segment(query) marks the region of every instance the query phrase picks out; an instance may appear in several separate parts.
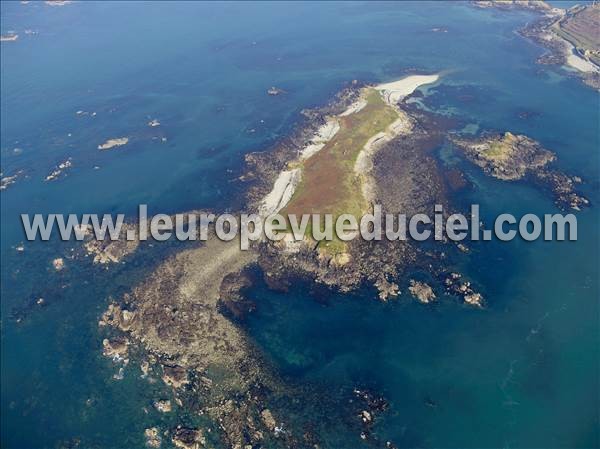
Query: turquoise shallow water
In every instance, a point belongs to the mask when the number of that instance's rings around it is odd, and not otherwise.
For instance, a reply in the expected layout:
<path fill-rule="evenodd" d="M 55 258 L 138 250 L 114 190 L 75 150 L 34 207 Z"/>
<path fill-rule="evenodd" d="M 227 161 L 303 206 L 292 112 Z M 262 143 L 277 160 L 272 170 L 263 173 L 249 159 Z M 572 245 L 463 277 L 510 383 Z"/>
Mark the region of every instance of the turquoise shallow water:
<path fill-rule="evenodd" d="M 529 13 L 482 11 L 461 3 L 281 3 L 81 2 L 62 7 L 2 2 L 1 31 L 16 30 L 20 35 L 18 42 L 1 44 L 1 170 L 8 175 L 23 168 L 25 176 L 1 193 L 2 321 L 2 447 L 50 447 L 79 438 L 85 447 L 142 447 L 142 430 L 150 425 L 173 426 L 176 419 L 158 415 L 150 406 L 154 397 L 168 393 L 140 378 L 135 368 L 125 369 L 123 381 L 114 380 L 115 366 L 100 356 L 101 338 L 96 323 L 110 296 L 121 295 L 154 266 L 162 254 L 142 257 L 112 272 L 72 267 L 60 276 L 49 269 L 51 259 L 68 251 L 63 243 L 27 244 L 23 254 L 13 248 L 24 239 L 17 214 L 28 212 L 134 212 L 138 203 L 148 203 L 152 211 L 171 212 L 200 208 L 229 209 L 239 204 L 239 176 L 245 152 L 266 148 L 292 128 L 303 108 L 320 105 L 349 80 L 377 81 L 398 78 L 406 68 L 449 72 L 438 86 L 427 89 L 426 106 L 451 111 L 486 129 L 509 130 L 533 137 L 558 154 L 561 167 L 586 179 L 583 189 L 594 204 L 599 204 L 599 95 L 559 70 L 533 64 L 543 50 L 513 32 L 535 17 Z M 431 308 L 412 303 L 405 294 L 396 303 L 380 304 L 369 289 L 350 296 L 332 295 L 315 302 L 301 285 L 284 296 L 258 286 L 250 292 L 259 308 L 248 324 L 249 331 L 291 383 L 305 384 L 343 400 L 347 386 L 369 385 L 385 394 L 393 409 L 377 423 L 374 433 L 403 447 L 590 447 L 599 446 L 598 208 L 594 207 L 579 214 L 579 242 L 476 244 L 470 257 L 456 263 L 482 287 L 489 304 L 485 311 L 473 311 L 447 298 Z M 556 212 L 550 198 L 532 188 L 493 181 L 464 166 L 477 188 L 461 200 L 479 202 L 487 218 L 502 212 Z M 42 179 L 66 157 L 73 157 L 73 170 L 60 182 L 43 184 Z M 10 316 L 43 291 L 49 306 L 32 310 L 19 325 Z M 105 140 L 122 135 L 134 136 L 129 146 L 103 154 L 95 148 Z M 360 441 L 333 428 L 327 437 L 332 447 L 359 447 Z M 265 90 L 273 85 L 286 89 L 287 95 L 269 98 Z M 149 134 L 146 124 L 153 117 L 162 121 L 157 134 Z M 96 117 L 76 115 L 77 110 L 96 111 Z M 518 117 L 524 111 L 536 113 L 527 121 Z M 38 35 L 24 35 L 25 28 L 39 31 Z"/>

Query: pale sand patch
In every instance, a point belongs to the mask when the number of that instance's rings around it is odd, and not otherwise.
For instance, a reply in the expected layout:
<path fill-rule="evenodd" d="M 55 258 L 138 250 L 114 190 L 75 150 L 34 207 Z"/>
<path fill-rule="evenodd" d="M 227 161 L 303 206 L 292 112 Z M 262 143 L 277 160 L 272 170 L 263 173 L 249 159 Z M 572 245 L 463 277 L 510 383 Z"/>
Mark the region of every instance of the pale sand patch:
<path fill-rule="evenodd" d="M 259 214 L 264 217 L 276 213 L 286 206 L 290 200 L 301 178 L 301 170 L 298 167 L 297 169 L 282 171 L 279 175 L 274 184 L 272 191 L 266 195 L 259 207 Z"/>
<path fill-rule="evenodd" d="M 585 73 L 593 73 L 599 71 L 598 67 L 589 61 L 571 52 L 567 57 L 567 64 L 575 69 Z"/>
<path fill-rule="evenodd" d="M 350 115 L 358 112 L 364 108 L 367 105 L 367 101 L 364 99 L 359 99 L 354 103 L 345 111 L 338 116 L 343 117 L 348 116 Z"/>
<path fill-rule="evenodd" d="M 436 82 L 440 78 L 439 74 L 433 74 L 431 75 L 412 75 L 396 81 L 377 85 L 375 89 L 381 91 L 384 98 L 389 104 L 396 105 L 399 100 L 413 93 L 420 86 Z"/>
<path fill-rule="evenodd" d="M 599 72 L 600 68 L 590 61 L 576 54 L 576 50 L 571 43 L 556 33 L 553 35 L 563 44 L 564 48 L 564 53 L 566 57 L 566 61 L 567 65 L 581 72 L 586 73 L 590 73 Z"/>

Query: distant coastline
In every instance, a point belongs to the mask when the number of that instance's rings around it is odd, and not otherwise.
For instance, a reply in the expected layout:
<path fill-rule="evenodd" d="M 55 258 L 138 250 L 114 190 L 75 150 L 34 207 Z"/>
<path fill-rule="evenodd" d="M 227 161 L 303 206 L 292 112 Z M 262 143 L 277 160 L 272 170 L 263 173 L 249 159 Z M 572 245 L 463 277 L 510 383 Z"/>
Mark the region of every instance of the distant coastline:
<path fill-rule="evenodd" d="M 600 4 L 594 3 L 590 5 L 578 5 L 568 9 L 556 8 L 541 0 L 492 0 L 490 1 L 473 1 L 473 5 L 480 8 L 494 8 L 500 10 L 522 9 L 542 14 L 540 18 L 519 31 L 521 35 L 530 39 L 548 49 L 549 53 L 539 58 L 537 63 L 563 65 L 573 70 L 584 83 L 596 89 L 600 89 L 600 40 L 597 27 L 600 20 Z"/>

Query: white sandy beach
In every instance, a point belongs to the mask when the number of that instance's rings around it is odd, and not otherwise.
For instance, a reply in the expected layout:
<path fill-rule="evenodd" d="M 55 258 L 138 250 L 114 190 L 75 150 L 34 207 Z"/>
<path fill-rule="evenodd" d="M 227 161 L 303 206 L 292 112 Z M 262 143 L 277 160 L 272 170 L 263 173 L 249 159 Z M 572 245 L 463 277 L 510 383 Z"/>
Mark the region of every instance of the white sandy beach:
<path fill-rule="evenodd" d="M 577 54 L 575 49 L 571 43 L 559 35 L 558 33 L 554 32 L 549 40 L 555 39 L 562 43 L 563 47 L 563 51 L 566 57 L 566 65 L 569 67 L 584 73 L 589 73 L 600 72 L 600 68 L 593 63 L 582 57 Z"/>
<path fill-rule="evenodd" d="M 439 74 L 433 74 L 431 75 L 412 75 L 393 82 L 386 83 L 375 86 L 375 89 L 381 91 L 386 101 L 390 104 L 395 105 L 398 101 L 414 92 L 418 88 L 423 85 L 435 83 L 440 78 Z"/>
<path fill-rule="evenodd" d="M 301 170 L 297 168 L 292 170 L 287 170 L 280 173 L 274 184 L 273 188 L 270 193 L 266 195 L 259 207 L 259 214 L 264 217 L 278 212 L 285 207 L 292 197 L 296 187 L 300 181 L 301 177 Z"/>
<path fill-rule="evenodd" d="M 567 57 L 567 64 L 573 68 L 582 72 L 587 73 L 593 73 L 599 71 L 598 67 L 589 61 L 571 52 Z"/>

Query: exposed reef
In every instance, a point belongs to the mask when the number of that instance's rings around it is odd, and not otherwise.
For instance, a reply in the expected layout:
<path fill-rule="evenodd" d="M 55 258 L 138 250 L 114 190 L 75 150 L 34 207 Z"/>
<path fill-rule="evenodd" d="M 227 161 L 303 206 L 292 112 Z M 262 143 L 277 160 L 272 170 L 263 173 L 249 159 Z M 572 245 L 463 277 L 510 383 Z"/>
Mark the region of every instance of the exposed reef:
<path fill-rule="evenodd" d="M 117 147 L 125 145 L 129 142 L 129 138 L 127 137 L 123 137 L 121 138 L 117 138 L 109 139 L 105 142 L 102 144 L 98 145 L 98 149 L 101 150 L 108 150 Z"/>
<path fill-rule="evenodd" d="M 3 173 L 0 173 L 0 191 L 5 190 L 10 186 L 16 183 L 19 178 L 23 175 L 23 170 L 18 170 L 17 172 L 11 175 L 7 176 L 3 176 Z"/>
<path fill-rule="evenodd" d="M 224 278 L 239 271 L 257 259 L 254 251 L 241 251 L 237 241 L 225 242 L 212 238 L 201 248 L 183 251 L 163 262 L 145 282 L 123 297 L 119 304 L 112 304 L 101 319 L 100 324 L 118 329 L 127 339 L 139 344 L 156 357 L 164 382 L 173 388 L 175 396 L 195 412 L 209 416 L 219 426 L 222 440 L 230 447 L 260 444 L 274 434 L 264 423 L 260 413 L 264 409 L 256 392 L 278 390 L 278 383 L 269 371 L 260 353 L 235 324 L 220 312 L 221 291 L 230 291 L 221 286 Z M 203 447 L 198 431 L 177 429 L 172 436 L 173 443 L 180 447 Z"/>
<path fill-rule="evenodd" d="M 286 92 L 282 89 L 272 86 L 267 91 L 268 95 L 275 96 L 281 95 L 282 94 Z"/>
<path fill-rule="evenodd" d="M 65 171 L 72 167 L 72 160 L 73 159 L 69 158 L 63 162 L 59 163 L 53 171 L 48 175 L 46 177 L 43 181 L 53 181 L 59 179 L 63 174 L 64 176 Z"/>
<path fill-rule="evenodd" d="M 93 256 L 93 262 L 100 264 L 119 263 L 123 258 L 136 251 L 140 243 L 137 233 L 137 226 L 132 223 L 124 223 L 118 239 L 114 240 L 108 239 L 99 240 L 94 237 L 90 226 L 81 230 L 85 236 L 84 248 L 88 255 Z M 133 233 L 134 238 L 130 239 L 126 238 L 128 233 Z"/>
<path fill-rule="evenodd" d="M 423 282 L 412 280 L 410 280 L 410 284 L 409 291 L 419 302 L 427 304 L 435 300 L 436 296 L 432 288 L 427 284 Z"/>

